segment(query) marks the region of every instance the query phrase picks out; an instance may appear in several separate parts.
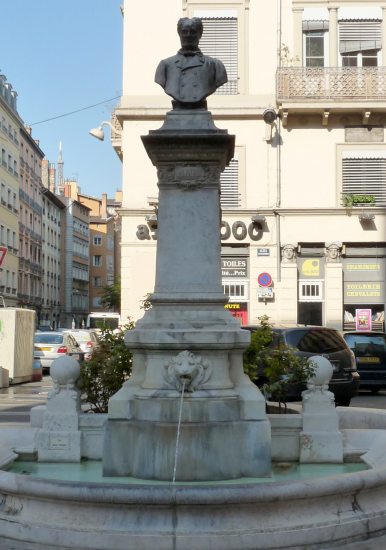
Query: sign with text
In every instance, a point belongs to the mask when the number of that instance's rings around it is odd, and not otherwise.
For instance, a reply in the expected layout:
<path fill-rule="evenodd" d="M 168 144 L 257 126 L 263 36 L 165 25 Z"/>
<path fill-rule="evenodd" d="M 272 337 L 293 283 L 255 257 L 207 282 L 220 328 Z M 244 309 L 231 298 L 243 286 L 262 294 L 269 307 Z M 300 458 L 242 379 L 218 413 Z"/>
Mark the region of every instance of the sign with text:
<path fill-rule="evenodd" d="M 372 310 L 370 309 L 356 309 L 355 311 L 356 315 L 355 318 L 356 326 L 356 330 L 359 331 L 371 331 L 372 329 Z"/>
<path fill-rule="evenodd" d="M 268 248 L 257 248 L 257 256 L 270 256 L 270 249 Z"/>
<path fill-rule="evenodd" d="M 225 278 L 227 277 L 232 278 L 247 277 L 247 264 L 248 266 L 247 258 L 227 257 L 221 257 L 221 263 L 222 277 Z"/>
<path fill-rule="evenodd" d="M 0 268 L 5 258 L 7 251 L 7 247 L 4 246 L 0 246 Z"/>

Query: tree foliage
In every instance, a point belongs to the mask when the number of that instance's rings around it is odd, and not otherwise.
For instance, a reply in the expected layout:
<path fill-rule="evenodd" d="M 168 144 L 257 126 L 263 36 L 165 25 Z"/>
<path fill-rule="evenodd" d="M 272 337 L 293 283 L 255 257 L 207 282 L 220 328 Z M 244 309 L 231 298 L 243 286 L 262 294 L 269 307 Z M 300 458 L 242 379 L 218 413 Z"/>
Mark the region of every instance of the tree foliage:
<path fill-rule="evenodd" d="M 259 316 L 260 327 L 251 334 L 251 343 L 244 354 L 244 370 L 255 383 L 260 386 L 265 397 L 270 399 L 279 403 L 279 410 L 283 404 L 286 410 L 286 398 L 290 385 L 304 384 L 314 374 L 315 368 L 306 357 L 299 356 L 295 349 L 280 341 L 273 347 L 273 327 L 267 315 Z M 263 380 L 263 384 L 258 382 Z"/>
<path fill-rule="evenodd" d="M 117 331 L 105 330 L 101 333 L 99 344 L 89 361 L 84 361 L 81 366 L 80 378 L 78 384 L 82 392 L 82 402 L 86 404 L 91 411 L 98 413 L 105 413 L 108 409 L 108 402 L 111 396 L 115 394 L 122 386 L 131 374 L 132 362 L 132 356 L 124 341 L 124 335 L 126 331 L 134 328 L 134 323 L 130 322 Z"/>
<path fill-rule="evenodd" d="M 121 295 L 121 284 L 118 278 L 112 285 L 108 285 L 103 288 L 100 302 L 102 306 L 109 310 L 114 311 L 120 311 Z"/>

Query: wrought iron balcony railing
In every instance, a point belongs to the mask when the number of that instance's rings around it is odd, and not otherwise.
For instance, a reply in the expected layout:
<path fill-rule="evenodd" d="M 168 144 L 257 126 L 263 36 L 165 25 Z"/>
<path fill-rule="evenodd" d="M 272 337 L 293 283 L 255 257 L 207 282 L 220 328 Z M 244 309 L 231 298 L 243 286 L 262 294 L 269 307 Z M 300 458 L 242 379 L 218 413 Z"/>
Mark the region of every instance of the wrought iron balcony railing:
<path fill-rule="evenodd" d="M 277 93 L 277 99 L 280 103 L 284 101 L 299 102 L 310 102 L 331 100 L 344 102 L 367 101 L 386 101 L 386 67 L 280 67 L 277 71 L 276 79 Z"/>

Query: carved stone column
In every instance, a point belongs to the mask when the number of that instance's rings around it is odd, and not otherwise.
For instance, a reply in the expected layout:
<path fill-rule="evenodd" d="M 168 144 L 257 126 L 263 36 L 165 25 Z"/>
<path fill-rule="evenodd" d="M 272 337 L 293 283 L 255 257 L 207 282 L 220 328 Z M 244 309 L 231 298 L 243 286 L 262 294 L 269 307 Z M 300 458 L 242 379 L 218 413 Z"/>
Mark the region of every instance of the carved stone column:
<path fill-rule="evenodd" d="M 270 428 L 265 412 L 265 402 L 259 390 L 243 373 L 242 355 L 250 340 L 249 333 L 240 329 L 239 322 L 224 308 L 227 298 L 223 293 L 221 282 L 220 200 L 220 174 L 233 156 L 234 137 L 214 126 L 210 113 L 204 109 L 188 111 L 171 110 L 161 128 L 142 138 L 149 156 L 158 171 L 159 200 L 155 291 L 151 297 L 152 307 L 137 324 L 135 329 L 126 333 L 126 343 L 133 353 L 133 376 L 110 401 L 105 443 L 104 475 L 129 475 L 140 478 L 172 480 L 181 391 L 185 390 L 176 475 L 176 480 L 208 480 L 270 475 Z"/>

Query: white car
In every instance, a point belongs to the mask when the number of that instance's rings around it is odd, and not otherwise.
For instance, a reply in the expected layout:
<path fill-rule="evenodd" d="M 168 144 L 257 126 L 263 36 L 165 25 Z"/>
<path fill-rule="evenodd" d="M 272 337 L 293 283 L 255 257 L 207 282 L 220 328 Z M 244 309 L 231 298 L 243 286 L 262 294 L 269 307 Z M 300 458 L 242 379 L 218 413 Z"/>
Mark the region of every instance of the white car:
<path fill-rule="evenodd" d="M 84 360 L 84 352 L 74 337 L 67 332 L 51 331 L 36 331 L 34 338 L 34 361 L 40 361 L 43 370 L 49 370 L 52 364 L 55 359 L 64 355 L 69 355 L 80 361 Z"/>
<path fill-rule="evenodd" d="M 98 336 L 96 330 L 84 329 L 67 329 L 65 332 L 72 335 L 75 339 L 81 348 L 84 353 L 84 359 L 88 361 L 91 357 L 93 352 L 98 345 Z"/>

